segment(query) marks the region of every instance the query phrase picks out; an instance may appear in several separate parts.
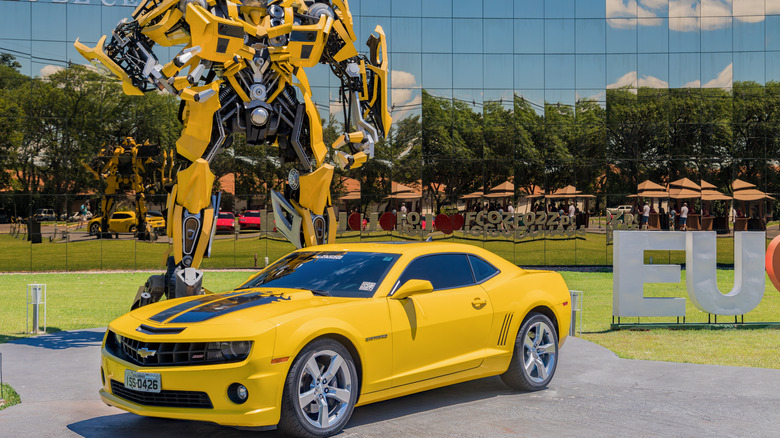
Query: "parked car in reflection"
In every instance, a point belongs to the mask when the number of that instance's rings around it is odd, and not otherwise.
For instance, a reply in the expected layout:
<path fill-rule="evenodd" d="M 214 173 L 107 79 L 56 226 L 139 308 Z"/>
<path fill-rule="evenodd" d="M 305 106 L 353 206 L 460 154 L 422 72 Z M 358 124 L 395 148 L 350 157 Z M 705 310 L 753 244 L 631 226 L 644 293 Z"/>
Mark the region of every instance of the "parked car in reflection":
<path fill-rule="evenodd" d="M 216 229 L 216 233 L 234 233 L 236 229 L 235 220 L 235 215 L 231 212 L 224 212 L 220 211 L 217 216 Z"/>
<path fill-rule="evenodd" d="M 114 212 L 108 220 L 108 232 L 113 233 L 135 233 L 137 230 L 137 219 L 135 211 L 122 211 L 120 212 Z M 101 226 L 102 216 L 97 216 L 90 220 L 87 227 L 90 235 L 99 235 L 101 232 Z"/>
<path fill-rule="evenodd" d="M 33 216 L 33 220 L 38 222 L 49 221 L 57 221 L 57 216 L 54 209 L 41 208 L 36 210 Z"/>
<path fill-rule="evenodd" d="M 163 213 L 159 211 L 149 210 L 146 215 L 146 220 L 149 231 L 154 231 L 160 235 L 166 235 L 166 222 Z"/>
<path fill-rule="evenodd" d="M 238 220 L 239 225 L 241 230 L 246 230 L 250 229 L 261 230 L 261 212 L 257 210 L 247 210 Z"/>

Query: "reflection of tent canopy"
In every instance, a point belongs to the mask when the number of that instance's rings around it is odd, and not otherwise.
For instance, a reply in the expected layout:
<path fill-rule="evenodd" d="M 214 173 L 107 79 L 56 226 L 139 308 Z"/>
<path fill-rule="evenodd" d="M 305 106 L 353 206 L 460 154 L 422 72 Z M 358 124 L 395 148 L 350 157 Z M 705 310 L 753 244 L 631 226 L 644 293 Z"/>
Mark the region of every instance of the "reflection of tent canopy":
<path fill-rule="evenodd" d="M 492 188 L 485 196 L 487 198 L 495 198 L 514 197 L 514 184 L 508 181 L 504 182 Z"/>
<path fill-rule="evenodd" d="M 387 198 L 394 199 L 419 199 L 422 197 L 421 193 L 416 191 L 410 187 L 401 184 L 396 182 L 391 182 L 391 195 Z"/>
<path fill-rule="evenodd" d="M 482 190 L 479 190 L 463 196 L 461 199 L 476 199 L 481 198 L 484 194 Z"/>
<path fill-rule="evenodd" d="M 649 180 L 647 180 L 637 185 L 639 186 L 638 187 L 638 191 L 640 194 L 645 191 L 664 191 L 667 189 L 666 188 L 660 185 Z"/>
<path fill-rule="evenodd" d="M 587 195 L 578 190 L 572 185 L 567 186 L 562 188 L 555 191 L 551 194 L 545 196 L 545 198 L 552 199 L 577 198 L 583 199 L 584 198 L 595 198 L 595 195 Z"/>
<path fill-rule="evenodd" d="M 670 193 L 666 191 L 656 190 L 646 190 L 641 193 L 637 194 L 628 195 L 627 198 L 637 198 L 641 197 L 648 198 L 668 198 Z"/>
<path fill-rule="evenodd" d="M 717 190 L 716 186 L 713 185 L 701 179 L 701 199 L 704 201 L 727 201 L 733 198 Z"/>
<path fill-rule="evenodd" d="M 770 200 L 776 199 L 761 191 L 757 190 L 755 185 L 737 179 L 732 183 L 732 187 L 734 190 L 734 194 L 733 198 L 736 200 L 743 201 Z"/>
<path fill-rule="evenodd" d="M 670 183 L 670 191 L 672 188 L 679 189 L 687 189 L 696 191 L 700 191 L 702 189 L 699 185 L 687 178 L 684 178 L 677 180 Z"/>
<path fill-rule="evenodd" d="M 531 199 L 544 197 L 545 195 L 545 191 L 538 186 L 537 185 L 533 185 L 532 187 L 531 185 L 531 192 L 529 193 L 525 193 L 525 191 L 520 195 L 522 196 Z"/>
<path fill-rule="evenodd" d="M 669 197 L 673 199 L 697 199 L 701 197 L 701 187 L 686 177 L 678 180 L 674 181 L 669 184 Z"/>
<path fill-rule="evenodd" d="M 673 199 L 696 199 L 701 197 L 700 191 L 695 190 L 687 188 L 670 188 L 669 193 L 669 197 Z"/>
<path fill-rule="evenodd" d="M 649 180 L 645 180 L 645 181 L 637 185 L 638 193 L 635 195 L 629 195 L 630 198 L 644 197 L 647 198 L 665 198 L 669 197 L 669 194 L 665 187 L 662 186 Z"/>

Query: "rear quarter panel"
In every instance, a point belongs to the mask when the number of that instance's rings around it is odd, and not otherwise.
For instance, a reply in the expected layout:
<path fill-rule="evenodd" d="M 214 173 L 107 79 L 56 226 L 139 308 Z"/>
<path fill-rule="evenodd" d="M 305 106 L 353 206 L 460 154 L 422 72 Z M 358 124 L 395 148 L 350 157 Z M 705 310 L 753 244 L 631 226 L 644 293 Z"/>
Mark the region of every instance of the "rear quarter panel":
<path fill-rule="evenodd" d="M 484 366 L 494 368 L 498 372 L 503 372 L 508 366 L 514 346 L 515 339 L 523 322 L 531 311 L 539 307 L 549 309 L 559 338 L 559 345 L 563 344 L 569 331 L 570 321 L 570 294 L 562 277 L 557 272 L 524 270 L 517 268 L 508 272 L 504 271 L 499 275 L 485 282 L 483 286 L 490 296 L 494 311 L 493 323 L 487 347 L 487 359 Z"/>

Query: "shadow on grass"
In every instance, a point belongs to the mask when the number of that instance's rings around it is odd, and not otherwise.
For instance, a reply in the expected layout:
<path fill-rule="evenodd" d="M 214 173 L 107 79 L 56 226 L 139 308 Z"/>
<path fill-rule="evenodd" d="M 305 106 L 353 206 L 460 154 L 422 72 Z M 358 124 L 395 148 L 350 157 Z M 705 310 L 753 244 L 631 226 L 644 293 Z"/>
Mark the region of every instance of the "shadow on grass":
<path fill-rule="evenodd" d="M 49 327 L 46 335 L 32 336 L 28 337 L 20 336 L 10 341 L 16 344 L 58 350 L 69 348 L 78 348 L 96 346 L 101 344 L 105 332 L 104 328 L 80 330 L 68 331 L 62 331 L 58 328 L 54 327 Z M 0 335 L 1 340 L 9 335 Z"/>

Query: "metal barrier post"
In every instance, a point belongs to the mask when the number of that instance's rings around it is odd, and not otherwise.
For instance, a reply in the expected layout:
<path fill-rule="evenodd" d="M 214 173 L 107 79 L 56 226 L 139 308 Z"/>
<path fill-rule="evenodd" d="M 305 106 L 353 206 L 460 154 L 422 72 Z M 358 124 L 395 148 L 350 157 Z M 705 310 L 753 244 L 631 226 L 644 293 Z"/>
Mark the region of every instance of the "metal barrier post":
<path fill-rule="evenodd" d="M 579 333 L 582 334 L 582 299 L 583 295 L 582 291 L 578 291 L 570 290 L 571 304 L 571 322 L 570 326 L 569 335 L 573 336 L 577 336 L 577 317 L 579 312 Z"/>
<path fill-rule="evenodd" d="M 29 321 L 30 306 L 32 306 L 32 331 L 28 331 L 28 327 L 26 324 L 26 330 L 30 333 L 40 333 L 40 305 L 42 304 L 44 308 L 44 321 L 43 325 L 44 327 L 43 331 L 45 334 L 46 328 L 46 284 L 27 284 L 27 303 L 28 315 L 25 321 Z"/>

